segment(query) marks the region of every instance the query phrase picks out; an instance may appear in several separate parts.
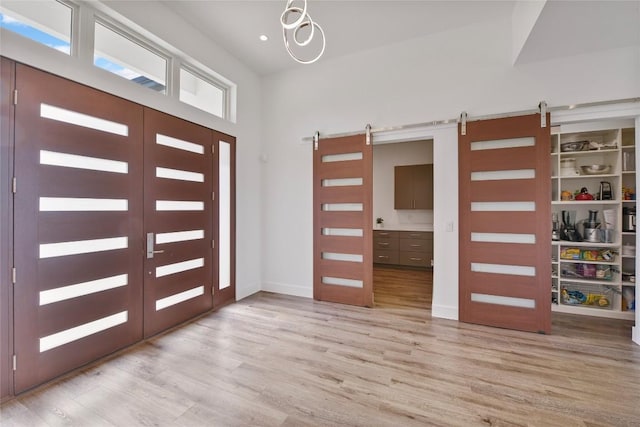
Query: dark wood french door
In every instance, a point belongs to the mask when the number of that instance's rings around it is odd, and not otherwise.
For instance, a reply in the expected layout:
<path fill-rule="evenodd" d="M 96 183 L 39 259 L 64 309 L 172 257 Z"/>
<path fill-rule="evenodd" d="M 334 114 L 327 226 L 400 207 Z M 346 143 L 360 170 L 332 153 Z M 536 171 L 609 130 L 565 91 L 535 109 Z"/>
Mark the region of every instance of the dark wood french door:
<path fill-rule="evenodd" d="M 16 368 L 15 373 L 15 393 L 20 392 L 62 373 L 142 339 L 142 183 L 142 156 L 143 108 L 130 102 L 22 65 L 16 65 L 17 104 L 15 108 L 15 277 L 14 295 Z"/>
<path fill-rule="evenodd" d="M 314 146 L 313 156 L 314 250 L 314 299 L 369 307 L 373 305 L 372 226 L 372 146 L 366 142 L 366 136 L 362 135 L 325 139 L 320 139 Z"/>
<path fill-rule="evenodd" d="M 3 124 L 15 125 L 14 263 L 15 267 L 13 331 L 3 332 L 3 364 L 7 358 L 4 342 L 14 336 L 14 393 L 19 393 L 73 369 L 201 314 L 216 306 L 235 300 L 235 139 L 194 124 L 23 65 L 16 65 L 14 74 L 6 72 L 17 91 L 17 106 L 6 103 L 3 61 Z M 15 119 L 4 113 L 15 110 Z M 3 151 L 6 139 L 12 136 L 3 134 Z M 1 246 L 3 259 L 8 248 Z"/>
<path fill-rule="evenodd" d="M 218 173 L 212 173 L 213 163 L 213 146 L 211 130 L 151 109 L 145 109 L 144 122 L 144 157 L 145 167 L 144 190 L 145 261 L 144 290 L 144 335 L 149 336 L 190 318 L 211 308 L 213 283 L 212 266 L 214 262 L 212 224 L 217 221 L 212 215 L 214 177 Z"/>
<path fill-rule="evenodd" d="M 459 152 L 460 286 L 459 299 L 460 321 L 519 330 L 547 333 L 551 331 L 550 311 L 551 207 L 550 168 L 550 128 L 542 127 L 540 113 L 532 115 L 470 122 L 466 123 L 466 134 L 462 134 L 459 127 Z"/>

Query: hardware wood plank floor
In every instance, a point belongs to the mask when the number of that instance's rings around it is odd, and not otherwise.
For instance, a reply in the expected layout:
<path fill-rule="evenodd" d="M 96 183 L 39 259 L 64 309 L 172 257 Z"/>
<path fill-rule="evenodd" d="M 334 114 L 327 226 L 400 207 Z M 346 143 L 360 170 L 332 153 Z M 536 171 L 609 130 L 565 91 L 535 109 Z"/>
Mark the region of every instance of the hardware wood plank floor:
<path fill-rule="evenodd" d="M 430 318 L 430 276 L 376 270 L 376 309 L 345 306 L 262 292 L 179 328 L 4 404 L 0 415 L 2 426 L 115 426 L 157 425 L 196 426 L 563 426 L 638 426 L 640 419 L 640 348 L 630 341 L 631 322 L 592 319 L 567 315 L 554 316 L 554 334 L 549 336 L 510 331 Z M 410 295 L 406 302 L 388 289 L 394 287 Z"/>

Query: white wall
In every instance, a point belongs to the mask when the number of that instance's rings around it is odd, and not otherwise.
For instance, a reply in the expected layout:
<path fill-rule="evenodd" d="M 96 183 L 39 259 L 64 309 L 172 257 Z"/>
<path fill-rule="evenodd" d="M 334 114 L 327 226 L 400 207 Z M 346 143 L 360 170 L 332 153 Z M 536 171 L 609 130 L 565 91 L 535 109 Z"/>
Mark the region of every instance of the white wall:
<path fill-rule="evenodd" d="M 370 123 L 374 128 L 455 118 L 464 110 L 472 116 L 534 109 L 542 99 L 552 106 L 627 98 L 640 95 L 640 53 L 637 48 L 627 48 L 512 67 L 511 21 L 502 19 L 330 60 L 322 60 L 312 66 L 270 76 L 264 79 L 263 94 L 265 153 L 267 160 L 263 173 L 263 210 L 264 214 L 263 243 L 263 289 L 298 295 L 312 296 L 312 162 L 311 145 L 301 143 L 301 139 L 319 130 L 321 134 L 355 131 Z M 436 272 L 443 271 L 444 276 L 434 276 L 434 296 L 441 295 L 438 305 L 456 311 L 438 315 L 457 318 L 457 140 L 449 130 L 441 130 L 442 138 L 434 140 L 434 166 L 436 173 L 435 204 L 434 216 Z M 454 221 L 454 232 L 443 234 L 448 221 Z M 453 261 L 445 267 L 438 263 Z"/>
<path fill-rule="evenodd" d="M 382 217 L 386 226 L 400 225 L 427 224 L 433 224 L 433 210 L 394 210 L 394 183 L 395 179 L 394 166 L 406 165 L 429 164 L 433 163 L 433 141 L 429 140 L 376 145 L 374 137 L 373 158 L 373 211 L 374 225 L 376 217 Z"/>
<path fill-rule="evenodd" d="M 236 254 L 238 265 L 236 280 L 238 300 L 260 290 L 261 285 L 261 188 L 260 184 L 261 172 L 259 157 L 261 150 L 261 81 L 255 74 L 231 55 L 213 43 L 158 2 L 108 2 L 117 13 L 127 17 L 127 21 L 153 34 L 206 66 L 238 84 L 236 123 L 226 121 L 142 87 L 87 63 L 3 30 L 0 54 L 18 61 L 120 96 L 231 135 L 237 137 L 237 239 Z M 83 25 L 90 23 L 91 17 L 83 16 Z"/>

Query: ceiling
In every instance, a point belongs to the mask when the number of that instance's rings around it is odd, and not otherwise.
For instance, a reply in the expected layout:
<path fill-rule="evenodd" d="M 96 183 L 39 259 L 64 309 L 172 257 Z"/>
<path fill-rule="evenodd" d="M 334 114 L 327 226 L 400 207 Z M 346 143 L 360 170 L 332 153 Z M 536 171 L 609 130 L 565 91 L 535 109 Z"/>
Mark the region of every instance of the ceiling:
<path fill-rule="evenodd" d="M 308 0 L 308 13 L 323 29 L 327 36 L 326 50 L 322 59 L 332 58 L 482 22 L 512 15 L 516 0 L 491 1 L 379 0 Z M 299 66 L 287 54 L 283 44 L 280 17 L 286 5 L 286 0 L 211 0 L 162 0 L 165 5 L 260 75 L 272 73 Z M 517 61 L 524 62 L 632 45 L 640 45 L 640 1 L 548 1 Z M 262 33 L 270 39 L 264 43 L 258 40 Z M 307 51 L 313 51 L 316 46 L 309 46 Z M 302 0 L 293 3 L 297 6 L 302 5 Z"/>

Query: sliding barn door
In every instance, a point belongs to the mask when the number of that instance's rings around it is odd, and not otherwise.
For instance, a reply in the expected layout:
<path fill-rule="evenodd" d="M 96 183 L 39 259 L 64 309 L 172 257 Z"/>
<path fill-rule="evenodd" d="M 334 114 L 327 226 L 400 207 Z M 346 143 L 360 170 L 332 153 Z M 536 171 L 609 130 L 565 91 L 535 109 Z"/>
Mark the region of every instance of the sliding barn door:
<path fill-rule="evenodd" d="M 372 268 L 372 146 L 366 143 L 365 134 L 353 136 L 319 140 L 313 151 L 314 163 L 313 175 L 314 187 L 314 299 L 369 307 L 373 305 Z"/>
<path fill-rule="evenodd" d="M 466 123 L 466 135 L 459 133 L 460 287 L 460 321 L 527 331 L 550 333 L 550 312 L 551 242 L 550 131 L 548 126 L 542 128 L 540 114 Z"/>
<path fill-rule="evenodd" d="M 142 336 L 142 198 L 142 107 L 121 99 L 22 65 L 16 65 L 16 82 L 18 93 L 15 114 L 15 278 L 14 295 L 16 372 L 14 392 L 18 393 L 76 367 L 140 340 Z"/>
<path fill-rule="evenodd" d="M 213 239 L 212 230 L 213 178 L 212 133 L 209 129 L 151 109 L 145 109 L 144 138 L 145 151 L 144 218 L 145 235 L 144 326 L 145 336 L 150 336 L 204 312 L 212 307 L 212 285 Z"/>

